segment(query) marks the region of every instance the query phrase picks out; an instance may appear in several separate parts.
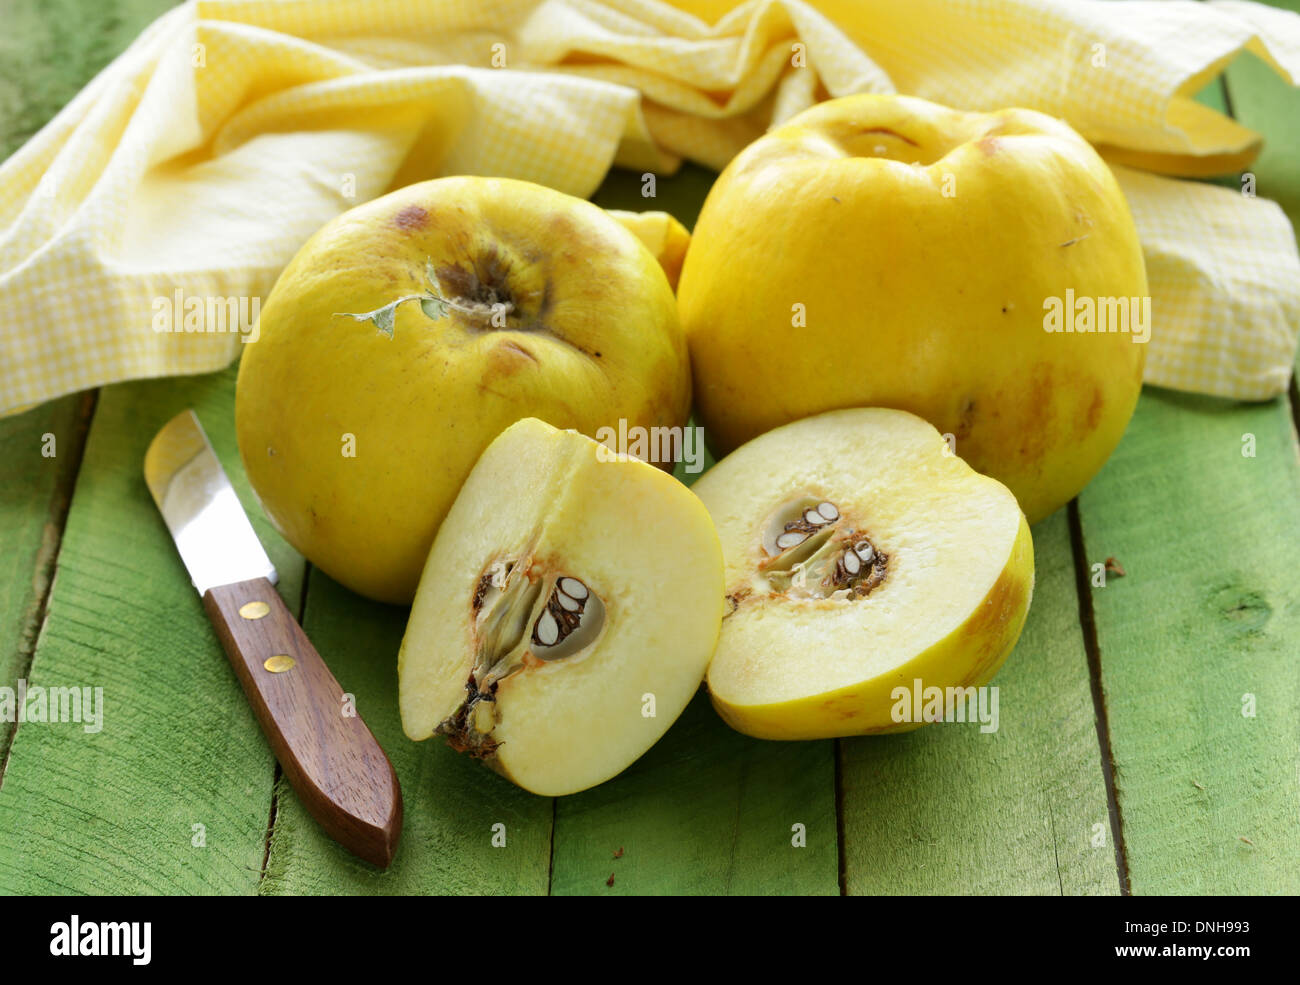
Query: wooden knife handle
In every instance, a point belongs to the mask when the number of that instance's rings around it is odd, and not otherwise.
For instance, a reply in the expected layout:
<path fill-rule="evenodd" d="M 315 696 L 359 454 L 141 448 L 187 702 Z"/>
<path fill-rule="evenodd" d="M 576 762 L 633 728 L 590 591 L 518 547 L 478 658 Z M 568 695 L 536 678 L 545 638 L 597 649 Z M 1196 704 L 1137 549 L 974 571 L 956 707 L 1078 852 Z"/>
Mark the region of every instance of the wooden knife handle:
<path fill-rule="evenodd" d="M 260 578 L 209 589 L 203 596 L 204 605 L 258 720 L 284 772 L 304 804 L 328 834 L 359 857 L 381 868 L 390 865 L 401 830 L 403 811 L 399 782 L 388 758 L 361 718 L 344 706 L 343 691 L 268 579 Z"/>

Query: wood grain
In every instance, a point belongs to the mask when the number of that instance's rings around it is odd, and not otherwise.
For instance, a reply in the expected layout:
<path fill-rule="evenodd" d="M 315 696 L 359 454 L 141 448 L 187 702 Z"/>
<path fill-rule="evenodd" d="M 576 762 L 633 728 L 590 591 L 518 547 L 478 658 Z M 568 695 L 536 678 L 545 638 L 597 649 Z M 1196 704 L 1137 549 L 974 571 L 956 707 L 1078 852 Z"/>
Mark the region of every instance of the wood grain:
<path fill-rule="evenodd" d="M 280 788 L 267 874 L 260 890 L 263 894 L 545 894 L 547 887 L 552 810 L 551 800 L 526 793 L 467 757 L 456 754 L 437 738 L 416 744 L 403 735 L 397 705 L 396 657 L 407 619 L 407 609 L 370 602 L 345 589 L 317 570 L 311 571 L 303 626 L 389 755 L 402 784 L 406 809 L 403 835 L 391 867 L 384 872 L 362 863 L 324 835 L 286 784 Z"/>
<path fill-rule="evenodd" d="M 254 712 L 286 778 L 307 809 L 329 835 L 354 854 L 381 869 L 390 865 L 402 827 L 402 796 L 394 770 L 378 743 L 268 579 L 258 579 L 213 587 L 202 596 L 205 607 Z M 250 615 L 244 615 L 248 606 L 259 607 Z"/>
<path fill-rule="evenodd" d="M 1300 525 L 1296 521 L 1300 477 L 1289 409 L 1284 399 L 1262 404 L 1239 404 L 1147 388 L 1126 437 L 1107 466 L 1080 497 L 1080 514 L 1089 565 L 1115 557 L 1127 574 L 1091 591 L 1132 889 L 1135 894 L 1300 893 L 1300 828 L 1295 807 L 1300 800 L 1300 676 L 1296 672 L 1295 640 L 1300 637 L 1300 589 L 1293 568 L 1300 551 Z M 1254 436 L 1256 457 L 1243 457 L 1246 436 Z M 1254 717 L 1243 715 L 1252 694 L 1257 705 Z"/>
<path fill-rule="evenodd" d="M 1255 190 L 1258 196 L 1276 201 L 1285 211 L 1294 227 L 1300 229 L 1300 89 L 1288 84 L 1277 72 L 1259 59 L 1248 55 L 1234 60 L 1225 73 L 1227 96 L 1234 118 L 1243 124 L 1262 133 L 1265 138 L 1261 154 L 1249 169 L 1256 179 Z M 1300 13 L 1300 0 L 1273 0 L 1272 5 Z M 1240 189 L 1240 179 L 1234 177 L 1233 184 Z"/>
<path fill-rule="evenodd" d="M 194 404 L 282 578 L 278 589 L 292 610 L 301 596 L 302 563 L 261 519 L 233 450 L 231 373 L 107 388 L 92 428 L 56 563 L 52 564 L 72 456 L 62 456 L 79 418 L 72 398 L 0 423 L 0 684 L 26 673 L 33 684 L 104 687 L 103 731 L 87 733 L 80 724 L 25 723 L 17 729 L 0 792 L 0 892 L 533 893 L 564 893 L 836 892 L 835 824 L 842 824 L 844 880 L 848 892 L 1117 892 L 1113 845 L 1095 845 L 1097 824 L 1110 836 L 1063 513 L 1035 528 L 1039 589 L 1024 638 L 996 682 L 1003 691 L 998 735 L 935 726 L 907 736 L 846 741 L 841 748 L 841 817 L 835 815 L 835 760 L 831 743 L 765 744 L 729 732 L 699 697 L 659 745 L 621 777 L 588 793 L 554 802 L 527 794 L 439 744 L 405 741 L 396 712 L 395 658 L 406 611 L 367 602 L 313 573 L 303 624 L 389 754 L 406 791 L 406 832 L 390 870 L 378 871 L 329 840 L 284 780 L 272 794 L 273 760 L 139 476 L 140 456 L 157 426 Z M 1130 873 L 1134 892 L 1297 892 L 1300 686 L 1293 668 L 1300 607 L 1291 559 L 1297 551 L 1297 451 L 1286 404 L 1234 405 L 1149 390 L 1119 452 L 1079 501 L 1086 565 L 1115 555 L 1129 574 L 1091 592 Z M 0 40 L 0 156 L 13 151 L 170 2 L 166 0 L 11 0 Z M 1298 216 L 1297 93 L 1247 55 L 1228 69 L 1228 94 L 1237 118 L 1267 134 L 1257 189 Z M 595 198 L 608 208 L 667 208 L 690 226 L 712 176 L 689 166 L 644 200 L 638 174 L 614 173 Z M 59 436 L 60 458 L 33 456 L 31 442 L 48 431 Z M 806 824 L 808 848 L 790 845 L 792 824 Z M 1241 458 L 1243 434 L 1256 436 L 1256 458 Z M 275 811 L 267 869 L 261 873 L 271 810 Z M 1245 694 L 1255 695 L 1256 717 L 1241 715 Z"/>
<path fill-rule="evenodd" d="M 85 722 L 19 724 L 0 791 L 0 893 L 251 893 L 257 889 L 264 853 L 274 771 L 273 758 L 144 483 L 140 463 L 156 430 L 187 406 L 194 406 L 280 577 L 279 591 L 293 605 L 301 596 L 302 560 L 269 528 L 246 485 L 235 448 L 231 410 L 234 374 L 230 371 L 209 376 L 107 387 L 102 391 L 70 508 L 46 617 L 29 674 L 32 685 L 102 688 L 102 729 L 87 732 Z"/>
<path fill-rule="evenodd" d="M 556 800 L 551 890 L 555 894 L 834 894 L 838 892 L 838 855 L 835 811 L 833 746 L 830 742 L 786 744 L 753 740 L 727 728 L 701 693 L 654 748 L 618 777 L 594 789 Z M 592 199 L 605 208 L 668 210 L 690 228 L 715 177 L 705 169 L 688 165 L 672 177 L 658 176 L 655 198 L 642 198 L 641 175 L 622 171 L 612 172 Z M 673 474 L 688 485 L 696 479 L 679 463 Z"/>
<path fill-rule="evenodd" d="M 1120 891 L 1078 609 L 1073 557 L 1064 509 L 1034 527 L 1036 586 L 1026 627 L 1016 648 L 993 682 L 999 689 L 999 729 L 983 735 L 975 725 L 938 724 L 900 735 L 842 740 L 842 821 L 844 828 L 846 887 L 850 894 L 1116 894 Z"/>
<path fill-rule="evenodd" d="M 0 685 L 12 686 L 28 672 L 44 612 L 57 553 L 94 403 L 93 393 L 65 397 L 0 421 L 0 460 L 6 464 L 0 475 Z M 0 720 L 0 785 L 15 723 Z"/>
<path fill-rule="evenodd" d="M 0 38 L 0 159 L 6 158 L 78 94 L 82 87 L 135 39 L 150 22 L 176 4 L 174 0 L 5 0 Z"/>
<path fill-rule="evenodd" d="M 789 743 L 765 742 L 744 736 L 726 727 L 701 692 L 660 742 L 621 775 L 591 790 L 557 800 L 551 890 L 555 895 L 717 894 L 722 895 L 832 895 L 838 893 L 838 855 L 835 813 L 833 744 L 829 742 Z"/>
<path fill-rule="evenodd" d="M 1116 556 L 1127 574 L 1091 591 L 1129 872 L 1133 893 L 1294 893 L 1300 885 L 1300 826 L 1294 809 L 1300 787 L 1300 750 L 1294 723 L 1300 712 L 1300 686 L 1294 672 L 1294 641 L 1300 628 L 1292 557 L 1300 537 L 1294 517 L 1300 482 L 1292 415 L 1285 399 L 1259 404 L 1241 404 L 1147 388 L 1123 444 L 1079 500 L 1088 565 Z M 1300 167 L 1296 166 L 1300 94 L 1247 54 L 1229 66 L 1225 85 L 1211 86 L 1198 98 L 1266 134 L 1264 151 L 1252 167 L 1258 196 L 1277 199 L 1295 220 L 1300 209 Z M 1255 718 L 1242 715 L 1248 693 L 1259 703 Z M 1244 457 L 1246 435 L 1253 435 L 1255 458 Z M 1240 188 L 1236 176 L 1223 183 Z"/>

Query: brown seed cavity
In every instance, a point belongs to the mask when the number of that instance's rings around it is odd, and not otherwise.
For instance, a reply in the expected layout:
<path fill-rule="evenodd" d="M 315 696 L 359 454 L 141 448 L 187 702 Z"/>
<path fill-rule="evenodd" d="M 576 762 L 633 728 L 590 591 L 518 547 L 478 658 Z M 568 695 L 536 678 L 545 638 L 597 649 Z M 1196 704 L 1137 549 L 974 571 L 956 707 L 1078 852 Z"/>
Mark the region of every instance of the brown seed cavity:
<path fill-rule="evenodd" d="M 769 559 L 780 558 L 783 553 L 804 543 L 811 537 L 833 527 L 840 518 L 838 506 L 827 500 L 810 496 L 802 496 L 779 507 L 769 518 L 762 535 L 762 546 Z"/>
<path fill-rule="evenodd" d="M 763 554 L 758 563 L 758 573 L 771 593 L 794 598 L 836 598 L 854 600 L 864 598 L 886 579 L 889 558 L 873 542 L 860 525 L 845 517 L 835 501 L 804 494 L 786 502 L 776 509 L 765 524 L 761 537 Z"/>
<path fill-rule="evenodd" d="M 561 659 L 587 647 L 595 638 L 603 624 L 604 606 L 600 599 L 578 578 L 566 575 L 557 579 L 547 604 L 535 622 L 532 639 L 536 656 L 545 661 Z"/>
<path fill-rule="evenodd" d="M 454 748 L 480 758 L 491 758 L 499 744 L 491 735 L 501 719 L 497 696 L 499 686 L 521 671 L 575 655 L 593 644 L 604 626 L 605 610 L 603 601 L 583 580 L 569 573 L 553 575 L 527 552 L 518 558 L 495 558 L 483 567 L 470 598 L 476 656 L 466 686 L 466 700 L 436 728 Z"/>

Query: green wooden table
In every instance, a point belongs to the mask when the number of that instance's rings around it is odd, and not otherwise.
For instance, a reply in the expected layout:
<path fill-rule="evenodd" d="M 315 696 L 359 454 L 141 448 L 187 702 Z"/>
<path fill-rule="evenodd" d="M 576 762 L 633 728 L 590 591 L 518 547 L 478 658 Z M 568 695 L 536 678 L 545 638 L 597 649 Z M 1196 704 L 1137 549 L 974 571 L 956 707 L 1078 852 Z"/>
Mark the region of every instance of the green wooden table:
<path fill-rule="evenodd" d="M 1293 424 L 1297 397 L 1245 405 L 1147 388 L 1119 451 L 1077 501 L 1034 528 L 1038 585 L 1025 634 L 1001 675 L 1000 731 L 933 728 L 898 737 L 787 744 L 753 741 L 726 728 L 701 694 L 659 744 L 623 775 L 589 792 L 554 800 L 529 795 L 436 743 L 412 744 L 400 733 L 394 663 L 407 612 L 362 600 L 307 566 L 263 521 L 243 477 L 233 439 L 234 369 L 209 376 L 118 385 L 58 400 L 0 423 L 0 685 L 103 687 L 104 725 L 97 733 L 76 724 L 0 724 L 0 893 L 1009 893 L 1300 893 L 1300 550 L 1300 461 Z M 322 834 L 281 777 L 144 487 L 140 461 L 158 426 L 186 406 L 196 407 L 282 577 L 279 588 L 391 756 L 405 791 L 406 829 L 392 870 L 383 873 L 351 857 Z M 0 46 L 0 155 L 12 152 L 165 7 L 168 0 L 7 0 Z M 1300 95 L 1251 59 L 1242 59 L 1204 97 L 1268 137 L 1255 170 L 1259 195 L 1279 200 L 1300 221 Z M 712 176 L 691 167 L 659 185 L 658 204 L 692 223 Z M 614 174 L 596 197 L 602 205 L 644 208 L 635 175 Z M 1127 573 L 1094 587 L 1092 569 L 1114 557 Z M 794 825 L 806 829 L 806 846 L 794 847 Z"/>

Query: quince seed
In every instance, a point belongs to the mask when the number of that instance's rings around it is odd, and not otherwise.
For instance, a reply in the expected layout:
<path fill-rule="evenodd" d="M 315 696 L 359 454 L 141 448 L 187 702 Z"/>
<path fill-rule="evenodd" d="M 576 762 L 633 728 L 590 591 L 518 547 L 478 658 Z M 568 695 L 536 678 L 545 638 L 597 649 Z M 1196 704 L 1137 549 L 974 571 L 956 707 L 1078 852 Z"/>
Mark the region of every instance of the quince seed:
<path fill-rule="evenodd" d="M 544 660 L 559 659 L 587 645 L 603 619 L 603 608 L 597 600 L 592 612 L 586 611 L 592 599 L 590 591 L 584 583 L 571 576 L 562 576 L 557 580 L 554 590 L 537 620 L 532 637 L 533 645 L 549 652 L 537 654 Z M 561 646 L 572 636 L 569 646 Z M 580 628 L 585 632 L 573 637 Z"/>
<path fill-rule="evenodd" d="M 570 597 L 580 601 L 587 598 L 589 591 L 585 585 L 580 581 L 574 578 L 566 576 L 559 579 L 559 588 Z"/>
<path fill-rule="evenodd" d="M 532 636 L 535 655 L 544 662 L 566 658 L 587 648 L 599 633 L 604 621 L 604 603 L 582 581 L 571 576 L 561 576 L 556 580 L 554 589 L 537 619 Z"/>
<path fill-rule="evenodd" d="M 544 610 L 537 622 L 534 633 L 534 641 L 543 646 L 554 646 L 559 640 L 560 636 L 558 622 L 549 610 Z"/>

